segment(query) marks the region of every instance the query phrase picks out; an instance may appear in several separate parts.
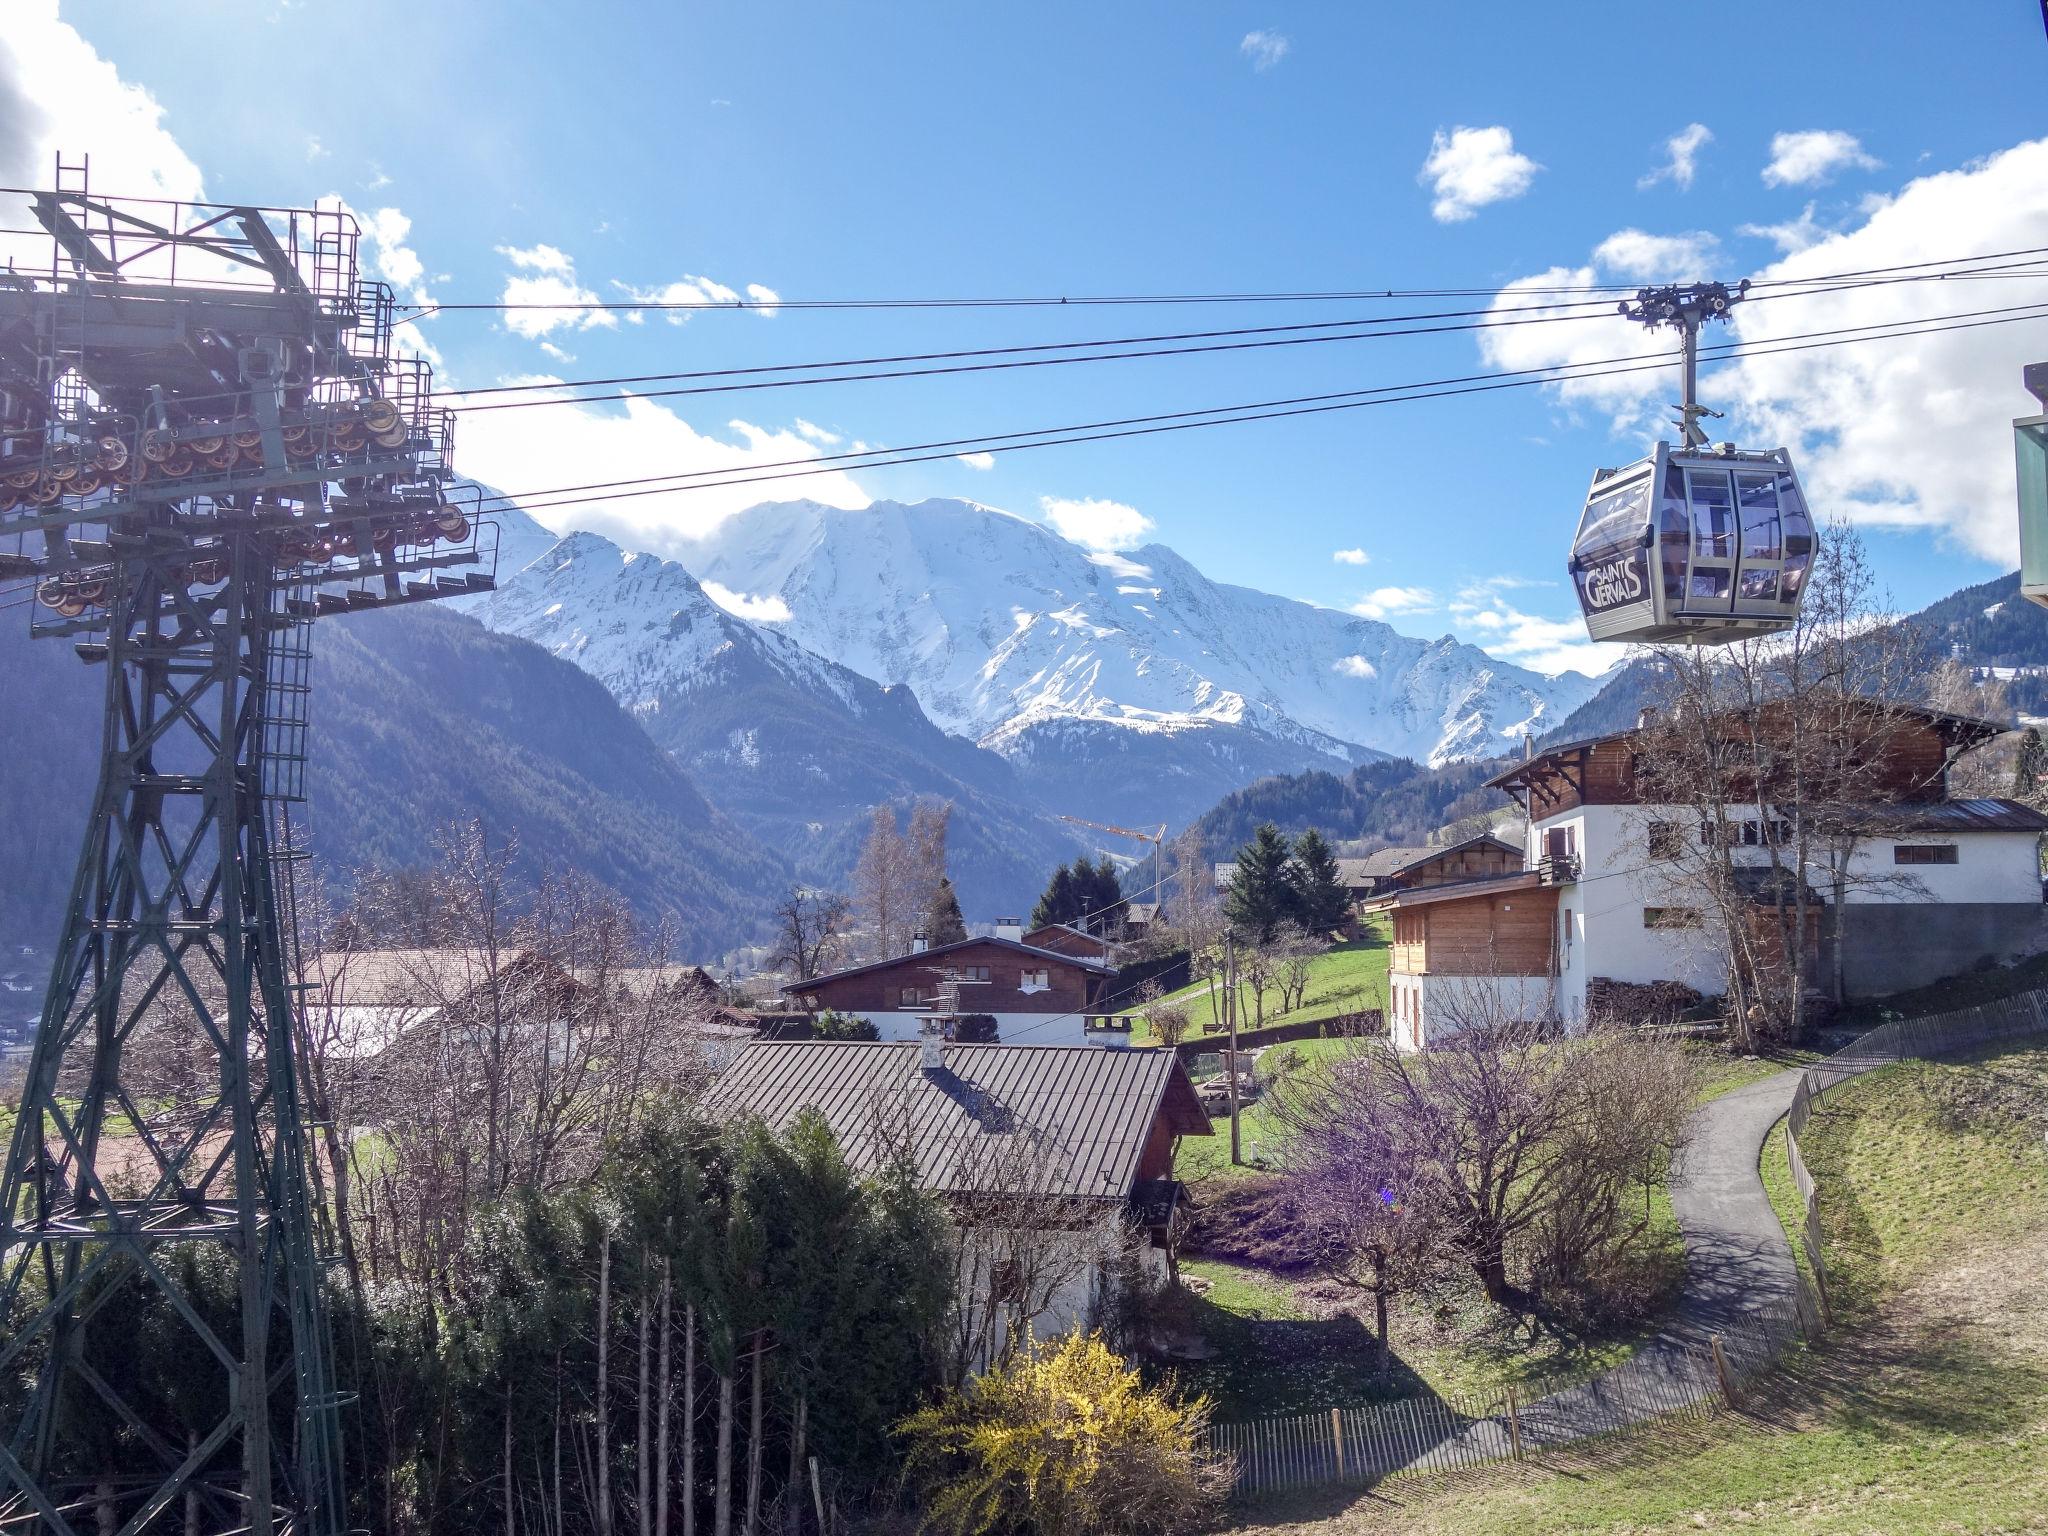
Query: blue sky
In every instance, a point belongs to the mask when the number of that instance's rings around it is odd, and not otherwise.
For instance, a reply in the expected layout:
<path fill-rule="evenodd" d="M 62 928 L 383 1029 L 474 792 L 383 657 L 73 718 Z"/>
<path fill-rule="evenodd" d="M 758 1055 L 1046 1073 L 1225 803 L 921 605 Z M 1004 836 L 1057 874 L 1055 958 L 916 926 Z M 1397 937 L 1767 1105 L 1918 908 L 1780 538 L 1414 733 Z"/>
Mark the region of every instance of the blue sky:
<path fill-rule="evenodd" d="M 366 251 L 404 296 L 492 301 L 513 281 L 603 297 L 759 288 L 800 299 L 1468 287 L 1483 297 L 1451 304 L 1321 303 L 1253 308 L 730 313 L 516 329 L 500 314 L 442 314 L 418 327 L 453 384 L 712 368 L 1468 307 L 1536 273 L 1583 281 L 1841 269 L 2048 244 L 2048 146 L 2038 146 L 2048 47 L 2032 0 L 1721 6 L 1662 23 L 1643 5 L 580 5 L 197 0 L 175 7 L 29 0 L 0 63 L 0 169 L 44 181 L 51 145 L 94 152 L 98 191 L 170 190 L 283 204 L 339 195 L 378 233 Z M 1575 644 L 1561 560 L 1591 468 L 1635 456 L 1670 388 L 1527 391 L 934 464 L 552 513 L 685 560 L 692 531 L 752 499 L 962 496 L 1057 522 L 1097 544 L 1165 541 L 1216 577 L 1380 615 L 1413 634 L 1457 633 L 1534 665 L 1597 668 L 1609 657 Z M 1491 347 L 1460 334 L 783 391 L 465 419 L 457 445 L 461 466 L 512 491 L 816 452 L 806 444 L 917 442 L 1562 361 L 1575 345 L 1528 327 Z M 2008 419 L 2022 410 L 2017 363 L 2048 354 L 2048 322 L 1851 349 L 1705 389 L 1756 446 L 1811 445 L 1815 502 L 1859 515 L 1892 593 L 1909 606 L 2007 567 L 2012 539 Z M 2048 298 L 2047 276 L 1951 292 L 1933 286 L 1781 309 L 1756 335 Z"/>

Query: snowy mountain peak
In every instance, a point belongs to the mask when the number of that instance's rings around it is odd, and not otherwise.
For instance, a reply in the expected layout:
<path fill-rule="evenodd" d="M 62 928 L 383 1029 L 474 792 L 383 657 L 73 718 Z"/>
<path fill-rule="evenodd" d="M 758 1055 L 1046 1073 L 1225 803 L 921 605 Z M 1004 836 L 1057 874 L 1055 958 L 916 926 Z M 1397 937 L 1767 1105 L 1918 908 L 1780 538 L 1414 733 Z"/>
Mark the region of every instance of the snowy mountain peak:
<path fill-rule="evenodd" d="M 1559 718 L 1592 693 L 1583 677 L 1554 679 L 1503 663 L 1448 637 L 1427 641 L 1401 635 L 1383 623 L 1212 580 L 1165 544 L 1110 554 L 1083 549 L 1040 523 L 965 501 L 937 498 L 911 504 L 883 501 L 855 511 L 808 502 L 769 503 L 738 514 L 689 548 L 684 558 L 701 579 L 755 603 L 776 598 L 782 633 L 872 679 L 910 685 L 935 722 L 1005 751 L 1029 723 L 1079 719 L 1144 732 L 1229 725 L 1310 750 L 1333 764 L 1385 751 L 1434 762 L 1500 751 L 1531 722 Z"/>

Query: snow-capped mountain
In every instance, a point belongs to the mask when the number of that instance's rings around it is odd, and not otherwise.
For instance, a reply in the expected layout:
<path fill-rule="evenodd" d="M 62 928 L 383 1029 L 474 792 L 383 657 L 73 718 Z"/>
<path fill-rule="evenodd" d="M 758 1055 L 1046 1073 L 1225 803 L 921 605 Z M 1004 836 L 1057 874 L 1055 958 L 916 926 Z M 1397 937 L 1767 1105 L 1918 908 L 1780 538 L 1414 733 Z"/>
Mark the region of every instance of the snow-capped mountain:
<path fill-rule="evenodd" d="M 909 688 L 887 686 L 815 654 L 785 634 L 734 616 L 715 604 L 687 569 L 652 555 L 631 553 L 595 534 L 574 532 L 520 570 L 500 574 L 498 590 L 464 605 L 486 627 L 531 641 L 596 677 L 725 813 L 815 877 L 841 879 L 857 854 L 865 817 L 876 804 L 936 795 L 954 802 L 953 871 L 963 899 L 978 911 L 1010 910 L 1020 891 L 1036 889 L 1046 869 L 1076 851 L 1070 832 L 1035 809 L 1005 758 L 932 725 Z"/>
<path fill-rule="evenodd" d="M 774 626 L 813 650 L 876 680 L 910 685 L 935 722 L 1021 760 L 1050 726 L 1071 745 L 1075 721 L 1140 736 L 1205 732 L 1336 765 L 1381 751 L 1435 763 L 1502 752 L 1526 729 L 1539 732 L 1592 694 L 1596 684 L 1575 674 L 1555 679 L 1497 661 L 1469 644 L 1406 637 L 1383 623 L 1212 580 L 1166 546 L 1150 545 L 1127 555 L 1091 553 L 1036 522 L 962 500 L 933 500 L 846 510 L 803 501 L 761 505 L 728 520 L 682 556 L 699 578 L 785 616 Z"/>

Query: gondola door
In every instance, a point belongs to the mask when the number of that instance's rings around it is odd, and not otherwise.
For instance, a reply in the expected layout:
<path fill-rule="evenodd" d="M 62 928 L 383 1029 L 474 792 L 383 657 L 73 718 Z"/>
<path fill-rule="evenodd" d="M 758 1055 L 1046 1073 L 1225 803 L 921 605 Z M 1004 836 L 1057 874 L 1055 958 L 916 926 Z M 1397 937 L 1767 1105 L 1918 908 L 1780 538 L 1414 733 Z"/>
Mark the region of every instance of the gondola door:
<path fill-rule="evenodd" d="M 1733 612 L 1738 544 L 1736 511 L 1729 473 L 1723 469 L 1687 469 L 1685 473 L 1692 530 L 1692 554 L 1683 611 L 1687 617 L 1723 616 Z"/>

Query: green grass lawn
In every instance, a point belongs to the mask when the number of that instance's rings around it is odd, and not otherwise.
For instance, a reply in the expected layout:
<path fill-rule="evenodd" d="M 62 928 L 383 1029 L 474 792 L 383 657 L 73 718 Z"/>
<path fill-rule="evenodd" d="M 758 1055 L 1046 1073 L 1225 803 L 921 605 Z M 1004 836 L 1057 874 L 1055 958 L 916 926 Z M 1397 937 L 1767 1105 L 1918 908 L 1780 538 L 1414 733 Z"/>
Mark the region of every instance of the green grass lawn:
<path fill-rule="evenodd" d="M 1351 1009 L 1384 1008 L 1389 957 L 1390 926 L 1384 915 L 1370 919 L 1361 940 L 1336 944 L 1314 959 L 1311 977 L 1298 1007 L 1280 1012 L 1278 987 L 1270 986 L 1266 989 L 1264 1023 L 1269 1025 L 1323 1017 Z M 1187 1008 L 1191 1037 L 1211 1034 L 1223 1026 L 1217 1007 L 1222 994 L 1212 1000 L 1207 983 L 1198 982 L 1157 1001 Z M 1256 1014 L 1249 987 L 1241 988 L 1243 1010 L 1239 1027 L 1251 1028 Z M 1140 1041 L 1155 1038 L 1142 1029 L 1136 1037 Z"/>
<path fill-rule="evenodd" d="M 1822 1187 L 1822 1213 L 1842 1324 L 1817 1348 L 1800 1354 L 1738 1414 L 1629 1433 L 1530 1458 L 1522 1464 L 1386 1485 L 1365 1497 L 1332 1493 L 1264 1507 L 1240 1529 L 1317 1536 L 1552 1536 L 1556 1533 L 1667 1533 L 1732 1529 L 1837 1536 L 2048 1530 L 2048 1321 L 2038 1303 L 2039 1276 L 2048 1265 L 2048 1156 L 2040 1116 L 2048 1102 L 2048 1050 L 2033 1049 L 1940 1064 L 1914 1063 L 1869 1076 L 1846 1089 L 1814 1119 L 1801 1147 Z M 1778 1138 L 1776 1173 L 1765 1163 L 1777 1195 L 1790 1186 Z"/>

